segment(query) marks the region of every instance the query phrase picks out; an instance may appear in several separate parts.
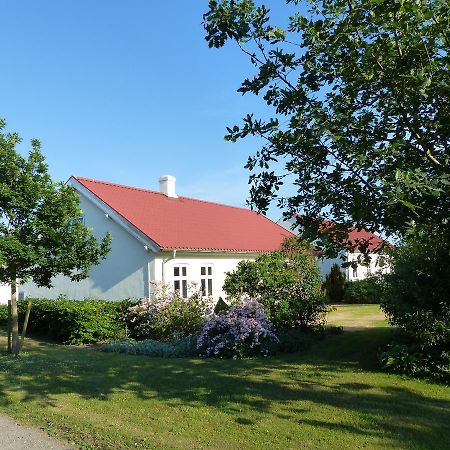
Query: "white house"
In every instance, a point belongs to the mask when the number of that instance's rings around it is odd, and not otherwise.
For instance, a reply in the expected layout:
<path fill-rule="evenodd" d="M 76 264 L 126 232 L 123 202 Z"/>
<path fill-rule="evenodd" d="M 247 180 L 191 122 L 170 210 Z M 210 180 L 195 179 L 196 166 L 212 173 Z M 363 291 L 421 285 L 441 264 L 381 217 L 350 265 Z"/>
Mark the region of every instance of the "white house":
<path fill-rule="evenodd" d="M 341 265 L 345 262 L 352 262 L 352 265 L 345 268 L 341 267 L 341 271 L 343 271 L 348 281 L 362 280 L 376 273 L 387 273 L 390 271 L 387 257 L 383 253 L 383 247 L 391 245 L 378 236 L 364 229 L 359 229 L 351 227 L 348 233 L 348 237 L 345 244 L 345 249 L 341 251 L 337 258 L 319 258 L 319 263 L 323 278 L 330 273 L 331 267 L 335 264 Z M 362 255 L 357 246 L 362 244 L 367 245 L 370 257 L 370 262 L 366 263 L 362 257 Z M 289 220 L 281 219 L 277 222 L 290 231 L 297 221 L 293 218 Z M 330 223 L 327 222 L 323 229 L 330 228 Z"/>
<path fill-rule="evenodd" d="M 175 177 L 164 176 L 159 179 L 160 192 L 72 176 L 67 182 L 78 192 L 83 216 L 79 218 L 100 238 L 108 231 L 112 236 L 112 247 L 107 259 L 91 269 L 89 277 L 81 282 L 74 282 L 63 276 L 54 277 L 52 289 L 40 288 L 32 283 L 25 283 L 19 287 L 19 296 L 55 298 L 62 294 L 73 299 L 93 298 L 108 299 L 141 298 L 149 295 L 152 280 L 168 283 L 185 295 L 190 282 L 197 282 L 205 294 L 218 298 L 225 295 L 222 288 L 227 272 L 235 269 L 239 261 L 253 259 L 260 253 L 278 249 L 285 237 L 292 236 L 289 231 L 254 211 L 180 196 L 176 194 Z"/>
<path fill-rule="evenodd" d="M 0 283 L 0 304 L 6 304 L 11 297 L 11 290 L 9 285 L 4 284 Z"/>

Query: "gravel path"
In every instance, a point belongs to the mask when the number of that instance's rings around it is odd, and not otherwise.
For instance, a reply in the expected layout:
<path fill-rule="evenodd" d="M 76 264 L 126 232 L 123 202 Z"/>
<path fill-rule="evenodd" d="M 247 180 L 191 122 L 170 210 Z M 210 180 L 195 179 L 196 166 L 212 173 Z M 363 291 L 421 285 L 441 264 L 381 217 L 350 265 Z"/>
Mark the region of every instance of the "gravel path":
<path fill-rule="evenodd" d="M 3 450 L 57 450 L 68 450 L 72 448 L 70 446 L 50 437 L 40 430 L 19 425 L 12 419 L 4 415 L 0 415 L 0 449 Z"/>

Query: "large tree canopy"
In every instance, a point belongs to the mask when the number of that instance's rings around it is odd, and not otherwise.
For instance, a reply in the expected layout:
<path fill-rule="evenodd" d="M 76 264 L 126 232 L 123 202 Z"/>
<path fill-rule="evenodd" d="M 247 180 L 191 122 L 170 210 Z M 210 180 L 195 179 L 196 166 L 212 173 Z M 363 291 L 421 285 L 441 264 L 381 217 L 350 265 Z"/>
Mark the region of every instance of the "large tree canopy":
<path fill-rule="evenodd" d="M 243 81 L 239 92 L 260 95 L 273 112 L 272 117 L 263 120 L 247 114 L 242 125 L 228 128 L 226 139 L 233 141 L 250 135 L 262 137 L 262 148 L 248 160 L 247 168 L 252 170 L 250 203 L 263 213 L 275 198 L 288 217 L 296 213 L 307 230 L 316 231 L 324 217 L 342 225 L 342 231 L 352 225 L 399 236 L 423 227 L 449 231 L 450 201 L 450 6 L 448 0 L 288 0 L 285 28 L 271 24 L 269 9 L 250 0 L 209 1 L 209 10 L 203 17 L 209 47 L 222 47 L 228 39 L 234 41 L 249 57 L 256 69 L 255 77 Z M 297 190 L 293 196 L 279 196 L 280 188 L 289 173 Z"/>
<path fill-rule="evenodd" d="M 90 267 L 100 262 L 108 254 L 110 243 L 110 235 L 105 236 L 100 243 L 90 230 L 76 220 L 81 214 L 78 195 L 71 187 L 64 184 L 53 182 L 48 172 L 38 141 L 33 140 L 28 157 L 22 156 L 16 149 L 21 137 L 14 133 L 6 134 L 0 133 L 0 282 L 10 283 L 12 287 L 13 315 L 13 352 L 18 353 L 16 289 L 17 278 L 23 281 L 31 280 L 40 286 L 51 287 L 51 278 L 58 274 L 63 274 L 76 281 L 86 278 Z M 0 118 L 0 132 L 6 125 Z"/>

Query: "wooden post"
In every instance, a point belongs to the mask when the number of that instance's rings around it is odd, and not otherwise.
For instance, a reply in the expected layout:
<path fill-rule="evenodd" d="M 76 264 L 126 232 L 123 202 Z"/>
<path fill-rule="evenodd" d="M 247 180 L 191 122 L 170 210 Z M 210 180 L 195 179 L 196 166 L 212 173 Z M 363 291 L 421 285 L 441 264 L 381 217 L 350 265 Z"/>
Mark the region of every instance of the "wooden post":
<path fill-rule="evenodd" d="M 26 333 L 29 317 L 31 308 L 31 304 L 32 304 L 31 300 L 28 300 L 27 304 L 27 308 L 24 322 L 22 330 L 21 340 L 20 343 L 20 350 L 22 350 Z"/>
<path fill-rule="evenodd" d="M 11 299 L 9 299 L 8 302 L 8 314 L 7 329 L 8 345 L 7 349 L 8 353 L 11 353 L 11 328 L 12 330 L 11 323 Z"/>
<path fill-rule="evenodd" d="M 19 354 L 20 348 L 19 334 L 18 319 L 17 291 L 17 282 L 15 279 L 11 284 L 11 353 L 16 356 Z"/>

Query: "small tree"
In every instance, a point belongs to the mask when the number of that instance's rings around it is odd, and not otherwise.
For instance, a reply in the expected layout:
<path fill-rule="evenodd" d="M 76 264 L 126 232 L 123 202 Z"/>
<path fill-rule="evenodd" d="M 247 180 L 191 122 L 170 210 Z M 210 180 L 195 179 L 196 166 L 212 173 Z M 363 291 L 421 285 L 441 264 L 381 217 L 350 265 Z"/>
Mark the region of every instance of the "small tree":
<path fill-rule="evenodd" d="M 339 264 L 333 264 L 330 273 L 326 277 L 325 285 L 329 300 L 332 302 L 341 302 L 343 298 L 345 289 L 345 281 L 346 283 L 345 275 L 340 269 Z"/>
<path fill-rule="evenodd" d="M 0 281 L 11 285 L 11 352 L 17 356 L 19 352 L 18 317 L 17 308 L 17 282 L 31 280 L 39 286 L 52 287 L 51 278 L 58 274 L 67 276 L 74 281 L 79 281 L 87 277 L 90 267 L 97 264 L 106 257 L 110 246 L 110 236 L 106 235 L 99 243 L 89 229 L 74 219 L 81 215 L 78 195 L 70 186 L 52 181 L 44 158 L 40 150 L 40 143 L 36 139 L 31 142 L 31 150 L 26 158 L 15 149 L 22 139 L 16 133 L 0 134 Z M 0 118 L 0 132 L 5 126 L 5 121 Z"/>
<path fill-rule="evenodd" d="M 281 251 L 263 254 L 254 261 L 241 261 L 235 271 L 228 273 L 224 285 L 225 292 L 232 297 L 239 298 L 244 295 L 257 299 L 265 306 L 268 315 L 277 328 L 297 327 L 306 329 L 321 325 L 327 308 L 325 302 L 320 271 L 315 258 L 310 251 L 306 251 L 300 242 L 297 246 L 291 239 L 283 246 Z"/>

